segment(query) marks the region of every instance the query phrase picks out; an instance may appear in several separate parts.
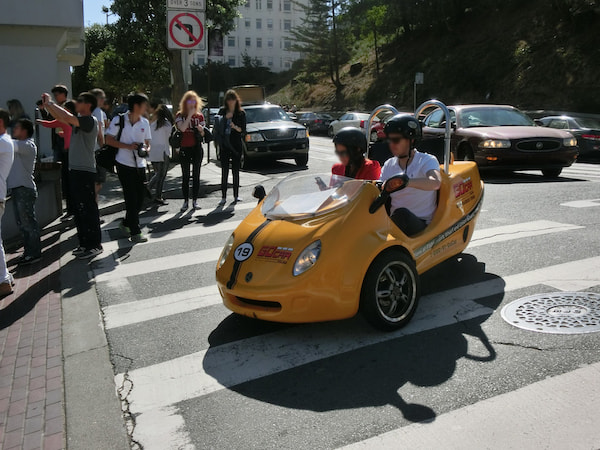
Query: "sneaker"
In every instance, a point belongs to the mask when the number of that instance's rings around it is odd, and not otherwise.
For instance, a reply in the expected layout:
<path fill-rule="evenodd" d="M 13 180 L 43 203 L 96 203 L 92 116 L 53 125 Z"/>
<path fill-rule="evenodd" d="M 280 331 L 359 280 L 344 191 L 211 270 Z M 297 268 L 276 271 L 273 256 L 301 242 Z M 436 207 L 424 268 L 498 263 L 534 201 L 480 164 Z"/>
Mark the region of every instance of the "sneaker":
<path fill-rule="evenodd" d="M 18 265 L 24 266 L 34 264 L 40 261 L 41 260 L 41 256 L 33 257 L 35 256 L 31 256 L 27 255 L 29 256 L 24 256 L 19 260 Z"/>
<path fill-rule="evenodd" d="M 87 250 L 83 253 L 78 256 L 78 259 L 90 259 L 102 253 L 104 249 L 100 248 L 94 248 Z"/>
<path fill-rule="evenodd" d="M 78 256 L 86 251 L 85 250 L 83 247 L 82 247 L 80 246 L 73 250 L 72 255 L 74 256 Z"/>
<path fill-rule="evenodd" d="M 239 203 L 243 202 L 243 199 L 240 197 L 236 197 L 235 199 L 235 203 Z"/>
<path fill-rule="evenodd" d="M 186 212 L 189 207 L 189 203 L 186 199 L 183 204 L 180 210 L 182 212 Z"/>
<path fill-rule="evenodd" d="M 130 240 L 134 243 L 141 243 L 148 242 L 148 237 L 141 233 L 131 236 Z"/>
<path fill-rule="evenodd" d="M 124 225 L 123 221 L 121 221 L 120 225 L 119 223 L 119 228 L 127 237 L 131 236 L 131 229 L 128 227 Z"/>
<path fill-rule="evenodd" d="M 155 198 L 154 201 L 157 204 L 165 206 L 169 203 L 162 198 Z"/>
<path fill-rule="evenodd" d="M 226 198 L 222 198 L 220 202 L 219 201 L 218 206 L 224 206 L 226 203 Z"/>
<path fill-rule="evenodd" d="M 5 281 L 7 282 L 0 283 L 0 298 L 3 298 L 13 293 L 12 283 L 9 281 Z"/>
<path fill-rule="evenodd" d="M 194 210 L 196 210 L 201 209 L 199 205 L 198 206 L 198 202 L 194 200 L 193 202 L 193 206 L 192 206 Z"/>

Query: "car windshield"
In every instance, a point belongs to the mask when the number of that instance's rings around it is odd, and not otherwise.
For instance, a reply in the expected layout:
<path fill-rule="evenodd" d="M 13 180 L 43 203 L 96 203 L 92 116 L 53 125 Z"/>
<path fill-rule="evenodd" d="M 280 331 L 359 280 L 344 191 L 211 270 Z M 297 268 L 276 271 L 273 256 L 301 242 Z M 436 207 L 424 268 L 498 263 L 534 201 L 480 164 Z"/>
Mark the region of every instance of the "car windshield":
<path fill-rule="evenodd" d="M 289 219 L 296 220 L 315 217 L 345 207 L 356 198 L 365 182 L 364 181 L 328 174 L 317 174 L 315 175 L 291 175 L 277 184 L 265 199 L 262 206 L 262 214 L 269 219 Z"/>
<path fill-rule="evenodd" d="M 284 112 L 282 108 L 278 107 L 263 107 L 261 108 L 249 108 L 245 109 L 246 117 L 248 123 L 270 122 L 277 121 L 289 121 L 290 119 L 288 115 Z"/>
<path fill-rule="evenodd" d="M 583 118 L 577 117 L 579 118 L 575 118 L 576 121 L 579 126 L 584 129 L 591 129 L 600 130 L 600 120 L 592 118 Z"/>
<path fill-rule="evenodd" d="M 517 110 L 508 108 L 472 108 L 461 111 L 460 116 L 460 124 L 462 128 L 483 127 L 512 126 L 535 126 L 535 122 L 523 113 Z"/>

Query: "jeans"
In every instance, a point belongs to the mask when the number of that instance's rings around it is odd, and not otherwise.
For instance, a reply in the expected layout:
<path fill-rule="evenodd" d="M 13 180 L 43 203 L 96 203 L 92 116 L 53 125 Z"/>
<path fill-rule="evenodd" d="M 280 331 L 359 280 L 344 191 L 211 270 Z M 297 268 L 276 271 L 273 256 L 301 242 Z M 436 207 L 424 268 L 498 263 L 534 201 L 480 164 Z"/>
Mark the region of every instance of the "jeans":
<path fill-rule="evenodd" d="M 241 154 L 237 154 L 230 149 L 222 146 L 220 155 L 222 176 L 221 179 L 221 187 L 222 197 L 226 198 L 230 165 L 231 160 L 231 168 L 233 176 L 233 191 L 234 199 L 238 198 L 240 182 L 240 176 Z"/>
<path fill-rule="evenodd" d="M 190 165 L 192 170 L 191 176 L 192 178 L 192 200 L 197 200 L 199 194 L 200 178 L 200 172 L 203 155 L 203 150 L 201 146 L 199 149 L 189 147 L 180 149 L 180 162 L 182 173 L 182 192 L 184 201 L 189 200 Z"/>
<path fill-rule="evenodd" d="M 426 222 L 415 215 L 412 212 L 405 208 L 398 208 L 392 213 L 391 218 L 392 220 L 398 227 L 402 231 L 408 236 L 412 236 L 424 230 L 427 226 Z"/>
<path fill-rule="evenodd" d="M 157 198 L 162 198 L 164 184 L 169 167 L 169 157 L 166 153 L 164 156 L 164 160 L 160 162 L 158 161 L 152 161 L 152 165 L 154 169 L 154 173 L 153 177 L 149 181 L 148 187 L 151 191 L 156 185 L 155 196 Z"/>
<path fill-rule="evenodd" d="M 96 202 L 95 187 L 95 180 L 96 176 L 95 172 L 91 172 L 75 170 L 70 170 L 69 177 L 71 192 L 71 197 L 74 209 L 74 216 L 80 247 L 88 250 L 96 248 L 101 248 L 101 239 L 100 220 L 98 206 Z"/>
<path fill-rule="evenodd" d="M 116 166 L 118 177 L 122 186 L 126 209 L 126 214 L 123 223 L 126 227 L 130 228 L 132 235 L 136 235 L 141 233 L 141 229 L 139 223 L 139 214 L 142 208 L 146 192 L 146 185 L 145 187 L 146 176 L 145 169 L 126 166 L 117 162 Z"/>
<path fill-rule="evenodd" d="M 2 241 L 0 238 L 0 283 L 10 282 L 11 276 L 7 269 L 5 253 Z M 0 203 L 0 235 L 1 233 L 1 220 L 5 210 L 5 202 L 3 199 Z"/>
<path fill-rule="evenodd" d="M 24 244 L 24 252 L 23 256 L 36 258 L 41 256 L 41 246 L 40 231 L 38 223 L 36 219 L 35 205 L 37 197 L 37 193 L 35 189 L 20 186 L 12 189 L 12 198 L 14 203 L 14 207 L 16 222 L 23 236 Z"/>

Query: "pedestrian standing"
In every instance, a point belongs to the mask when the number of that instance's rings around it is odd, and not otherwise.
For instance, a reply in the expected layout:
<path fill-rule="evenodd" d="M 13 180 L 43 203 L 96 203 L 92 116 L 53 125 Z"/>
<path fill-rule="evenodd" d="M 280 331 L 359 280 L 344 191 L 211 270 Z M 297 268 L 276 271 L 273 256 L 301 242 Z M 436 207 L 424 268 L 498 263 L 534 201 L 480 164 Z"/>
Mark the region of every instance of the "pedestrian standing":
<path fill-rule="evenodd" d="M 95 197 L 95 179 L 96 169 L 94 148 L 98 133 L 99 124 L 91 112 L 97 107 L 97 101 L 95 96 L 87 91 L 78 96 L 76 103 L 76 109 L 77 115 L 73 115 L 63 108 L 51 101 L 49 94 L 43 94 L 42 99 L 44 108 L 58 120 L 72 126 L 73 130 L 71 139 L 69 164 L 70 197 L 73 204 L 75 221 L 79 243 L 79 247 L 72 253 L 81 259 L 91 259 L 102 252 L 99 210 Z"/>
<path fill-rule="evenodd" d="M 22 118 L 27 119 L 31 119 L 25 112 L 21 102 L 17 99 L 12 99 L 7 101 L 7 105 L 8 111 L 10 115 L 11 120 L 8 128 L 12 129 L 18 120 Z"/>
<path fill-rule="evenodd" d="M 103 109 L 102 109 L 106 101 L 106 94 L 102 89 L 96 88 L 89 91 L 96 96 L 98 104 L 92 113 L 99 123 L 99 128 L 98 135 L 95 147 L 96 154 L 104 145 L 104 137 L 108 122 L 107 117 Z M 103 167 L 97 164 L 96 167 L 96 179 L 95 184 L 96 200 L 99 204 L 99 193 L 104 183 L 106 182 L 107 170 Z"/>
<path fill-rule="evenodd" d="M 203 151 L 202 142 L 204 135 L 205 119 L 201 111 L 204 105 L 197 93 L 193 91 L 189 91 L 184 94 L 181 100 L 175 121 L 178 128 L 182 133 L 181 147 L 179 151 L 180 162 L 182 173 L 182 192 L 184 201 L 180 211 L 185 212 L 189 207 L 189 191 L 190 169 L 191 167 L 193 209 L 199 209 L 197 201 L 199 195 L 200 175 L 201 164 L 203 159 Z"/>
<path fill-rule="evenodd" d="M 38 119 L 37 122 L 41 125 L 46 128 L 58 129 L 59 136 L 63 139 L 65 151 L 68 152 L 72 135 L 72 128 L 69 124 L 61 122 L 55 119 L 51 120 L 44 120 Z M 75 102 L 70 100 L 64 103 L 64 109 L 73 115 L 76 115 L 76 107 Z"/>
<path fill-rule="evenodd" d="M 222 198 L 219 205 L 225 205 L 226 201 L 230 164 L 233 176 L 233 189 L 234 203 L 243 201 L 239 196 L 241 158 L 243 150 L 243 139 L 246 132 L 246 116 L 244 111 L 241 106 L 241 99 L 235 90 L 230 90 L 225 93 L 224 106 L 219 115 L 222 117 L 218 126 L 222 128 L 218 133 L 221 137 L 222 144 L 220 148 L 221 172 L 222 170 L 221 185 Z"/>
<path fill-rule="evenodd" d="M 7 133 L 7 129 L 10 122 L 10 115 L 6 110 L 0 109 L 0 223 L 5 210 L 5 204 L 7 189 L 7 179 L 13 163 L 14 153 L 13 141 Z M 10 295 L 13 291 L 12 286 L 12 277 L 7 269 L 4 248 L 0 237 L 0 298 Z M 1 224 L 0 226 L 0 236 L 1 234 Z"/>
<path fill-rule="evenodd" d="M 151 105 L 151 121 L 150 126 L 151 130 L 152 142 L 149 158 L 152 164 L 154 171 L 154 176 L 150 179 L 148 187 L 151 191 L 155 188 L 154 201 L 161 205 L 168 205 L 163 196 L 163 191 L 164 183 L 168 171 L 171 154 L 171 148 L 169 143 L 169 139 L 173 124 L 173 119 L 169 110 L 163 103 L 156 105 Z"/>
<path fill-rule="evenodd" d="M 120 229 L 135 243 L 145 242 L 149 239 L 142 234 L 139 222 L 139 214 L 142 208 L 146 192 L 146 160 L 144 154 L 150 150 L 151 132 L 149 123 L 145 116 L 149 102 L 147 96 L 143 94 L 133 94 L 128 97 L 128 112 L 123 115 L 123 129 L 119 130 L 121 120 L 120 116 L 114 117 L 106 133 L 106 143 L 118 149 L 116 160 L 117 173 L 122 186 L 126 209 L 126 214 L 120 225 Z M 120 140 L 115 139 L 121 131 Z"/>
<path fill-rule="evenodd" d="M 11 196 L 17 224 L 23 236 L 23 242 L 24 252 L 18 264 L 23 265 L 29 265 L 39 262 L 41 258 L 41 246 L 40 231 L 36 216 L 35 207 L 37 196 L 37 191 L 34 179 L 34 171 L 37 152 L 37 148 L 32 138 L 34 133 L 33 123 L 27 119 L 18 119 L 13 128 L 14 160 L 7 182 L 7 186 L 11 191 Z"/>

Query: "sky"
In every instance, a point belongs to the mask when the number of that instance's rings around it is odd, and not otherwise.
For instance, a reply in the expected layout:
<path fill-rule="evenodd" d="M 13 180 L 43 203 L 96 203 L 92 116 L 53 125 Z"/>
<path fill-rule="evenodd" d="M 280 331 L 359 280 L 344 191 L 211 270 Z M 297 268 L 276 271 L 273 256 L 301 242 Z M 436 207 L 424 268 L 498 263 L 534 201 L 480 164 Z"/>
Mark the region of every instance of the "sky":
<path fill-rule="evenodd" d="M 112 2 L 111 0 L 83 0 L 84 10 L 84 21 L 85 27 L 96 23 L 106 24 L 106 15 L 102 11 L 102 6 L 106 6 L 109 7 Z M 109 22 L 112 23 L 117 18 L 114 16 L 109 16 Z"/>

